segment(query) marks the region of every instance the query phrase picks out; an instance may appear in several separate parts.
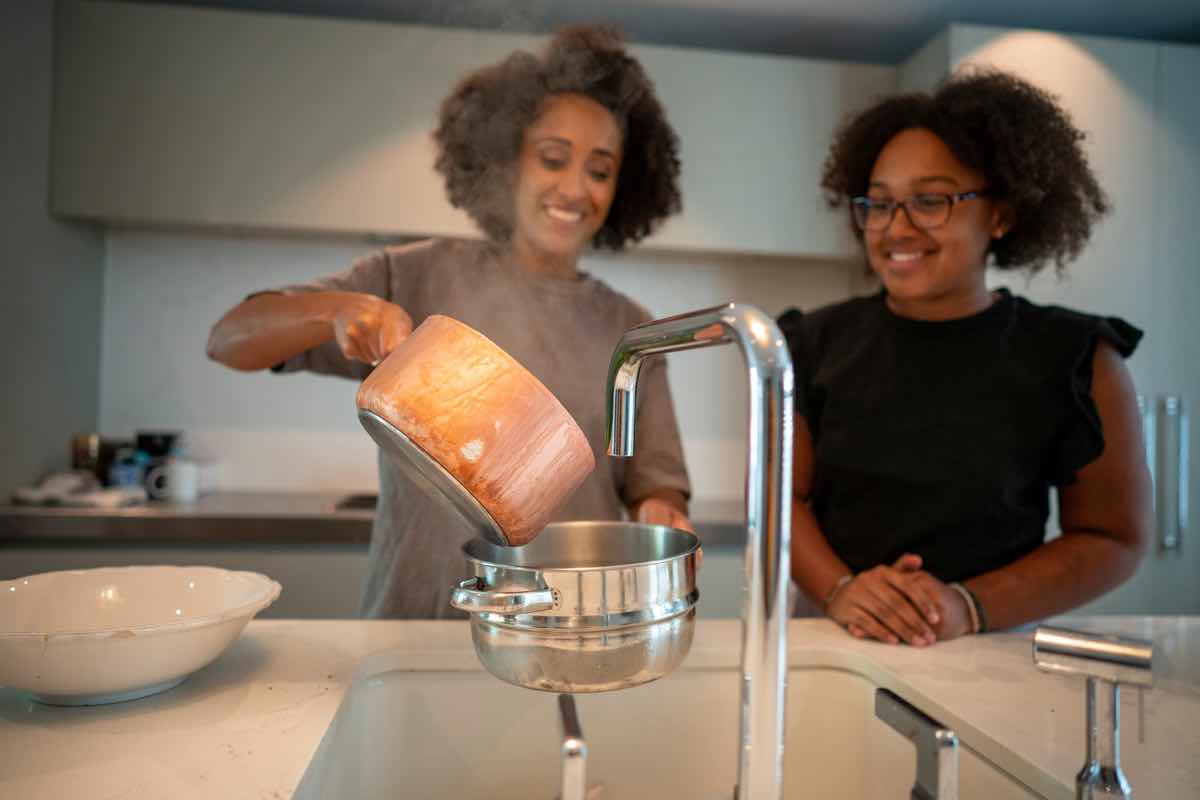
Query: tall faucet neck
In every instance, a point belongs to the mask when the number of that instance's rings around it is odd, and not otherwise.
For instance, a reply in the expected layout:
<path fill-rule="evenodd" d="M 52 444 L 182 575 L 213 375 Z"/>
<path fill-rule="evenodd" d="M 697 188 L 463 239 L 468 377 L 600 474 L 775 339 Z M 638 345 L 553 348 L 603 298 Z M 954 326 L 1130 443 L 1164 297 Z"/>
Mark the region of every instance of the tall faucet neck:
<path fill-rule="evenodd" d="M 624 335 L 613 354 L 608 377 L 608 451 L 613 456 L 633 455 L 638 380 L 643 359 L 653 355 L 725 344 L 737 344 L 743 354 L 749 378 L 749 440 L 746 480 L 746 518 L 747 540 L 744 558 L 747 586 L 744 594 L 741 699 L 741 721 L 737 796 L 745 800 L 779 800 L 782 796 L 782 763 L 784 732 L 791 504 L 793 367 L 786 343 L 771 317 L 753 306 L 730 303 L 636 326 Z"/>

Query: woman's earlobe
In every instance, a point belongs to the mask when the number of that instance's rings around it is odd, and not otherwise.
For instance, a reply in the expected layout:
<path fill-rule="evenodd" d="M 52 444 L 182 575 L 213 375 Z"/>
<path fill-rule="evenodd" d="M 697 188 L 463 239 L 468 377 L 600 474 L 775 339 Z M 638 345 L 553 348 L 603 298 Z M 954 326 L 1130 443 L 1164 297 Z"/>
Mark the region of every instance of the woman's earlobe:
<path fill-rule="evenodd" d="M 1006 203 L 996 210 L 991 238 L 999 240 L 1004 237 L 1013 227 L 1013 211 Z"/>

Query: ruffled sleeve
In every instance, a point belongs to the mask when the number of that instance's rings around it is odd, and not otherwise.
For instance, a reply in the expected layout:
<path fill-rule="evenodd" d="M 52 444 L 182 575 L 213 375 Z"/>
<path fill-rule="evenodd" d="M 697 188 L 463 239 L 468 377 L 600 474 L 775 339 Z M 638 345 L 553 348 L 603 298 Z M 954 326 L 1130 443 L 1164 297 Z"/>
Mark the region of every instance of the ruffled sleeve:
<path fill-rule="evenodd" d="M 1064 486 L 1075 483 L 1078 470 L 1096 460 L 1103 451 L 1105 442 L 1102 422 L 1092 394 L 1093 364 L 1097 345 L 1102 340 L 1112 346 L 1122 357 L 1127 358 L 1134 352 L 1143 335 L 1142 331 L 1124 320 L 1116 317 L 1103 317 L 1064 311 L 1064 336 L 1070 367 L 1068 388 L 1070 399 L 1052 478 L 1053 485 Z"/>

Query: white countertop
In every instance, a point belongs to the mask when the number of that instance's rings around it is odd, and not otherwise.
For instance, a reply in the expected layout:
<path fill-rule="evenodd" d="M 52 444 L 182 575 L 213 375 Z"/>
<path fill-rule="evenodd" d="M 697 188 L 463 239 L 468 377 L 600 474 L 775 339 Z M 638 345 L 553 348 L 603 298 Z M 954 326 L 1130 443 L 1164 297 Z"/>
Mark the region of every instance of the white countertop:
<path fill-rule="evenodd" d="M 387 663 L 410 668 L 479 671 L 466 621 L 295 621 L 253 621 L 239 640 L 219 660 L 167 693 L 133 702 L 88 708 L 58 708 L 39 705 L 20 692 L 0 688 L 0 798 L 249 798 L 277 800 L 291 797 L 347 689 L 367 656 L 387 651 Z M 1073 798 L 1073 778 L 1083 759 L 1082 680 L 1037 672 L 1031 663 L 1029 632 L 965 638 L 923 650 L 858 642 L 824 619 L 790 623 L 789 664 L 847 669 L 896 692 L 952 728 L 966 744 L 1047 797 Z M 1122 762 L 1139 800 L 1200 797 L 1200 618 L 1117 618 L 1070 621 L 1072 627 L 1152 638 L 1159 647 L 1156 688 L 1145 695 L 1146 742 L 1138 743 L 1136 692 L 1123 696 Z M 732 667 L 739 659 L 740 624 L 737 620 L 698 621 L 692 651 L 682 669 Z"/>

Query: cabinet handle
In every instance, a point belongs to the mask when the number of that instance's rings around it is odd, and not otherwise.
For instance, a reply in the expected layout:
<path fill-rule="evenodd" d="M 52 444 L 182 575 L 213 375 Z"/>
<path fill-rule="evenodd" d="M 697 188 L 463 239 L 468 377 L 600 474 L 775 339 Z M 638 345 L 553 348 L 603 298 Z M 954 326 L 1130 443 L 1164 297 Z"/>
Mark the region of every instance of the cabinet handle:
<path fill-rule="evenodd" d="M 1142 423 L 1143 443 L 1146 462 L 1151 481 L 1152 495 L 1152 503 L 1157 504 L 1156 490 L 1157 482 L 1157 410 L 1153 404 L 1148 402 L 1144 395 L 1138 394 L 1136 398 L 1137 406 Z"/>
<path fill-rule="evenodd" d="M 1160 453 L 1158 475 L 1161 481 L 1155 481 L 1156 517 L 1160 550 L 1165 551 L 1181 549 L 1189 514 L 1189 444 L 1190 426 L 1187 411 L 1181 398 L 1175 395 L 1166 395 L 1161 400 L 1162 425 L 1159 434 Z"/>

